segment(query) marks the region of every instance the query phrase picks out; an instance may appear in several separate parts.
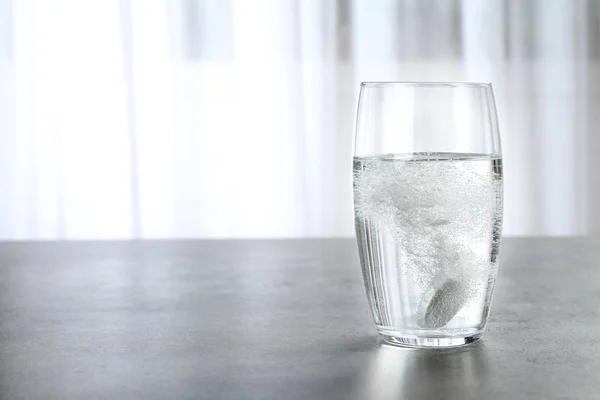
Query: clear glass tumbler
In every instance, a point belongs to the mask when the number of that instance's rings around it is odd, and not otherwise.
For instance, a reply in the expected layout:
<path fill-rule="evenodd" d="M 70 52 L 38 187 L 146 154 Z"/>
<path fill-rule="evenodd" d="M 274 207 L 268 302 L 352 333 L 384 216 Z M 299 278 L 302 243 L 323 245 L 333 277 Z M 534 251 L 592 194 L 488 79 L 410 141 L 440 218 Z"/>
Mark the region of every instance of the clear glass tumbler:
<path fill-rule="evenodd" d="M 478 340 L 483 334 L 488 316 L 498 268 L 497 259 L 502 231 L 503 193 L 501 146 L 495 104 L 491 85 L 482 83 L 368 82 L 361 85 L 357 116 L 353 172 L 356 233 L 366 291 L 376 326 L 384 341 L 393 344 L 416 347 L 443 347 L 463 345 Z"/>

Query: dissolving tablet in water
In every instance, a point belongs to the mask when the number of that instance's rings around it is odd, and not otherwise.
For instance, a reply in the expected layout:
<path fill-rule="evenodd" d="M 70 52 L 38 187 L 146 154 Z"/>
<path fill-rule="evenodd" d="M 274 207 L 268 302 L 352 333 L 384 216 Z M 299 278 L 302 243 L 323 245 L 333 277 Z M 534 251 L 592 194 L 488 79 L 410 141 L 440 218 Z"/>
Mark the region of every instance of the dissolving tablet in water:
<path fill-rule="evenodd" d="M 434 279 L 424 293 L 419 305 L 418 312 L 418 324 L 421 328 L 434 329 L 441 328 L 448 324 L 467 302 L 469 297 L 469 286 L 465 281 L 455 277 L 451 278 L 444 275 L 441 275 Z"/>

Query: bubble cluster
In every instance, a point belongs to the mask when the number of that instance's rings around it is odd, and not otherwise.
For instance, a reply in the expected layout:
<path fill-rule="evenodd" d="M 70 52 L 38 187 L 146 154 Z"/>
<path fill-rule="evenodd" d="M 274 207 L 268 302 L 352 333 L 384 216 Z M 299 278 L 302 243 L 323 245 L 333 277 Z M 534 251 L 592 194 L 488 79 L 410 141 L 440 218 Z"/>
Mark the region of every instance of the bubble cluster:
<path fill-rule="evenodd" d="M 489 267 L 495 260 L 493 239 L 499 240 L 501 225 L 502 199 L 501 170 L 493 167 L 495 162 L 488 157 L 415 156 L 408 157 L 386 157 L 355 159 L 355 174 L 354 181 L 356 218 L 371 223 L 387 235 L 392 236 L 403 259 L 402 271 L 424 291 L 440 275 L 460 282 L 459 287 L 469 291 L 478 289 L 472 285 L 481 285 Z"/>

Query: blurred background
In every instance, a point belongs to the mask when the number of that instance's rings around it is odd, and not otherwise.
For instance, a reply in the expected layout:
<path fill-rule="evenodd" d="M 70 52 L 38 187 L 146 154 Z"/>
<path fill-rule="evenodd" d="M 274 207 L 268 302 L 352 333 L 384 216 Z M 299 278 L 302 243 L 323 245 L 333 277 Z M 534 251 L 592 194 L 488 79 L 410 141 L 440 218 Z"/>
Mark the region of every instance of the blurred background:
<path fill-rule="evenodd" d="M 600 168 L 594 163 L 600 145 L 600 4 L 597 0 L 0 0 L 0 239 L 179 238 L 353 236 L 351 165 L 353 127 L 359 82 L 379 80 L 492 81 L 497 100 L 503 144 L 505 172 L 505 233 L 509 235 L 578 235 L 600 231 Z"/>

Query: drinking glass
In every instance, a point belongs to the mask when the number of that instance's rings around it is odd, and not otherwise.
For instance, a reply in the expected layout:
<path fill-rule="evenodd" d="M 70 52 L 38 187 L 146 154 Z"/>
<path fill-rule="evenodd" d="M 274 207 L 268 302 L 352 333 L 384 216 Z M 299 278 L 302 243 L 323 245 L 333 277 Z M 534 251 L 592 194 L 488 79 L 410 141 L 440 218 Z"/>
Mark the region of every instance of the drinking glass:
<path fill-rule="evenodd" d="M 376 327 L 385 342 L 412 347 L 446 347 L 462 345 L 478 340 L 484 332 L 496 281 L 503 212 L 503 181 L 501 147 L 495 104 L 490 83 L 365 82 L 361 84 L 357 114 L 353 169 L 355 227 L 366 292 Z"/>

